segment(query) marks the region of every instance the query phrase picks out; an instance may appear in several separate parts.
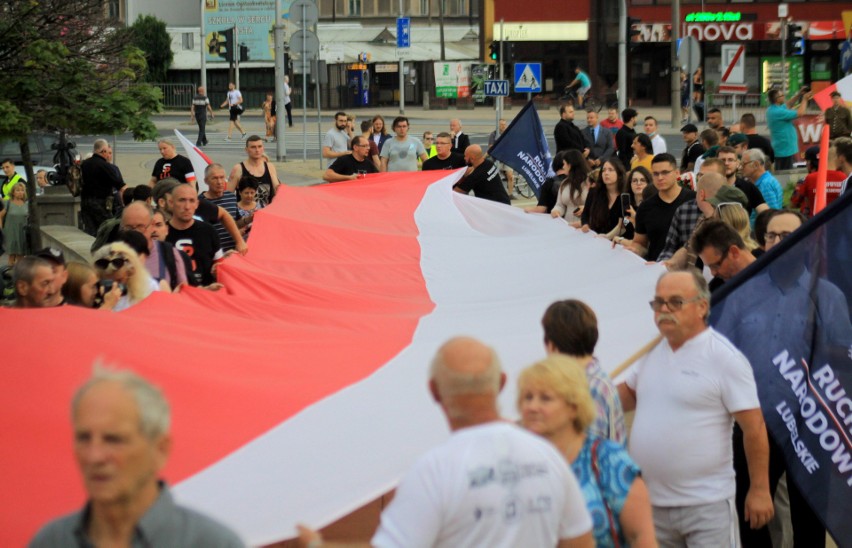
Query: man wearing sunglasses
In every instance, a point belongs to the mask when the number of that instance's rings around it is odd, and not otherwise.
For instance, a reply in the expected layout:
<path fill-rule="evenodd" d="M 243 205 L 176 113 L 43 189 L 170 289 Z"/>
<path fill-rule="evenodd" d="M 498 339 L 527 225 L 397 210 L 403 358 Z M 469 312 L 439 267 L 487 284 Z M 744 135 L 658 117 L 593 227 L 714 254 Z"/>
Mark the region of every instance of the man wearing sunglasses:
<path fill-rule="evenodd" d="M 442 132 L 437 135 L 435 145 L 437 152 L 435 156 L 424 161 L 422 167 L 423 171 L 432 170 L 451 170 L 466 167 L 464 157 L 452 151 L 452 136 L 448 133 Z"/>
<path fill-rule="evenodd" d="M 768 478 L 768 440 L 752 370 L 747 359 L 723 336 L 705 323 L 711 307 L 709 289 L 701 273 L 694 269 L 667 273 L 660 277 L 651 305 L 662 340 L 628 371 L 626 381 L 617 387 L 625 411 L 636 410 L 630 441 L 630 454 L 642 469 L 652 503 L 656 535 L 660 545 L 678 545 L 687 537 L 695 546 L 730 546 L 737 529 L 737 515 L 734 509 L 735 489 L 731 429 L 735 421 L 743 430 L 751 483 L 745 506 L 745 517 L 753 528 L 762 527 L 772 518 L 774 512 Z M 696 447 L 714 449 L 696 451 Z"/>

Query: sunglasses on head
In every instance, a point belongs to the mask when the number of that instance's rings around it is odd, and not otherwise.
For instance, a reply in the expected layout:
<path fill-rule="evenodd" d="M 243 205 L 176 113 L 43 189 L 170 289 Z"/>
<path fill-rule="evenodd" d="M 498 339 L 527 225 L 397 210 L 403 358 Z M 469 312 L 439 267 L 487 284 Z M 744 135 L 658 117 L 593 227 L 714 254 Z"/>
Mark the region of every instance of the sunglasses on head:
<path fill-rule="evenodd" d="M 123 257 L 115 257 L 117 258 L 109 259 L 105 258 L 99 259 L 94 262 L 94 265 L 98 268 L 102 270 L 107 270 L 111 266 L 116 270 L 120 269 L 124 266 L 127 261 L 127 259 Z"/>

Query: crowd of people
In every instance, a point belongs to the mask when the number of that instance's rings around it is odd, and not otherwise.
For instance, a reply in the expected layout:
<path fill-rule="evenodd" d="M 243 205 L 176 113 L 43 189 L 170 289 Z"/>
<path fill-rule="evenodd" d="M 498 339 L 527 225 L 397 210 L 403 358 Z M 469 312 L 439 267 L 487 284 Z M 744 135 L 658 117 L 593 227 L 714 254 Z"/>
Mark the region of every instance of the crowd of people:
<path fill-rule="evenodd" d="M 48 307 L 66 304 L 118 311 L 126 309 L 158 291 L 173 292 L 186 285 L 212 290 L 220 289 L 216 274 L 217 267 L 229 253 L 247 253 L 247 243 L 256 213 L 271 203 L 280 184 L 275 167 L 265 155 L 263 138 L 254 134 L 246 139 L 246 159 L 234 165 L 229 172 L 221 164 L 211 163 L 202 175 L 207 190 L 199 191 L 192 163 L 177 152 L 173 143 L 166 138 L 157 142 L 161 158 L 155 162 L 149 182 L 132 187 L 125 184 L 120 171 L 111 161 L 111 148 L 106 140 L 96 140 L 90 157 L 82 162 L 84 181 L 81 204 L 85 230 L 95 238 L 91 250 L 93 257 L 92 265 L 66 261 L 60 250 L 49 248 L 29 256 L 15 238 L 23 238 L 24 228 L 18 228 L 18 217 L 26 218 L 26 188 L 18 182 L 14 194 L 0 217 L 8 216 L 7 229 L 12 268 L 11 291 L 6 300 L 19 307 Z"/>
<path fill-rule="evenodd" d="M 788 101 L 770 91 L 770 139 L 756 134 L 753 114 L 746 113 L 729 129 L 718 110 L 709 110 L 706 129 L 687 122 L 681 129 L 685 146 L 680 160 L 668 152 L 653 117 L 643 118 L 643 134 L 635 131 L 641 117 L 635 109 L 609 110 L 605 121 L 589 110 L 585 129 L 574 125 L 574 107 L 563 105 L 554 135 L 558 150 L 537 204 L 526 212 L 563 218 L 573 228 L 597 234 L 669 270 L 659 278 L 650 304 L 661 338 L 629 371 L 625 381 L 616 387 L 595 356 L 599 328 L 594 311 L 580 300 L 557 301 L 541 317 L 547 357 L 527 367 L 517 379 L 518 425 L 502 420 L 496 400 L 506 381 L 494 350 L 472 338 L 456 337 L 439 348 L 430 370 L 428 391 L 447 416 L 452 437 L 414 464 L 384 512 L 373 542 L 376 546 L 439 545 L 683 546 L 765 545 L 775 510 L 773 496 L 784 467 L 769 456 L 778 450 L 768 440 L 750 363 L 731 341 L 707 324 L 712 292 L 803 225 L 814 210 L 819 149 L 804 151 L 809 175 L 797 186 L 791 204 L 802 209 L 783 209 L 783 190 L 773 172 L 793 165 L 787 128 L 811 95 L 800 92 Z M 273 201 L 281 181 L 262 144 L 274 136 L 275 111 L 269 95 L 264 105 L 267 139 L 254 134 L 245 141 L 246 159 L 230 169 L 212 162 L 202 175 L 208 189 L 199 192 L 192 164 L 164 138 L 148 185 L 126 186 L 106 140 L 95 141 L 92 156 L 83 162 L 82 208 L 86 230 L 96 238 L 92 265 L 67 261 L 59 250 L 47 248 L 30 255 L 18 243 L 27 197 L 25 184 L 16 179 L 2 188 L 8 195 L 2 214 L 13 271 L 15 307 L 79 306 L 115 311 L 126 310 L 157 292 L 178 291 L 185 284 L 218 291 L 216 268 L 229 253 L 245 253 L 255 213 Z M 123 498 L 103 498 L 103 485 L 88 480 L 95 457 L 90 446 L 109 429 L 92 421 L 91 410 L 116 405 L 130 416 L 114 415 L 144 447 L 149 470 L 160 471 L 169 447 L 168 425 L 135 420 L 143 405 L 168 406 L 157 389 L 131 372 L 98 372 L 73 398 L 75 449 L 90 500 L 85 510 L 47 525 L 34 539 L 32 546 L 58 545 L 80 536 L 88 541 L 133 542 L 153 513 L 161 519 L 183 513 L 182 526 L 170 529 L 162 544 L 240 545 L 239 538 L 218 523 L 174 505 L 166 485 L 153 474 L 133 478 L 140 487 Z M 395 117 L 389 134 L 380 114 L 356 127 L 355 117 L 339 111 L 322 143 L 326 182 L 335 183 L 380 172 L 467 169 L 453 190 L 510 205 L 513 187 L 504 188 L 499 165 L 465 133 L 458 118 L 450 121 L 449 130 L 413 137 L 407 117 Z M 829 155 L 828 202 L 847 192 L 852 175 L 852 140 L 847 133 L 833 135 Z M 797 545 L 824 546 L 825 530 L 814 513 L 800 502 L 791 511 Z M 531 473 L 513 482 L 490 481 L 488 473 L 508 465 Z M 241 96 L 228 92 L 232 126 L 246 135 L 239 123 Z M 510 517 L 494 504 L 508 499 L 534 509 Z M 307 546 L 323 545 L 319 533 L 301 526 L 300 541 Z M 102 529 L 102 519 L 118 510 L 124 521 L 119 528 Z M 636 411 L 628 449 L 624 411 Z M 208 116 L 209 103 L 197 102 L 192 110 Z M 802 501 L 795 484 L 787 484 L 791 500 Z M 486 471 L 481 481 L 467 475 L 471 469 Z M 202 122 L 198 144 L 207 144 Z"/>

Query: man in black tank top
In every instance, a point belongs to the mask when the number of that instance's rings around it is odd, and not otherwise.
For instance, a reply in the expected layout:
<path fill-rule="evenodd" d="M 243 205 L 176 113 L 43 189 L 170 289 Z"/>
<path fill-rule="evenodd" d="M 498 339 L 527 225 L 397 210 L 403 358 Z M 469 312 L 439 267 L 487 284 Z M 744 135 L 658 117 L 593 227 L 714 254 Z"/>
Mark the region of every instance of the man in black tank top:
<path fill-rule="evenodd" d="M 269 204 L 274 196 L 280 183 L 275 166 L 265 159 L 263 139 L 257 135 L 251 135 L 246 142 L 247 160 L 234 165 L 230 173 L 227 187 L 227 191 L 235 191 L 240 180 L 244 177 L 254 179 L 259 185 L 257 200 Z"/>

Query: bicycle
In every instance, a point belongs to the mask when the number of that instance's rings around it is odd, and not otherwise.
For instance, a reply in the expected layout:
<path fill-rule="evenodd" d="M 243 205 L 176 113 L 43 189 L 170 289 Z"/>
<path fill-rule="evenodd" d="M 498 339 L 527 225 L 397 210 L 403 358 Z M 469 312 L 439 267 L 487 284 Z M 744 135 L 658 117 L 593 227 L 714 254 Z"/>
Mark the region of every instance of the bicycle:
<path fill-rule="evenodd" d="M 534 189 L 529 184 L 518 172 L 513 170 L 514 176 L 514 192 L 527 199 L 535 197 Z M 506 175 L 506 169 L 512 169 L 503 164 L 499 169 L 499 173 L 504 186 L 509 194 L 511 199 L 512 194 L 508 192 L 508 181 Z"/>

